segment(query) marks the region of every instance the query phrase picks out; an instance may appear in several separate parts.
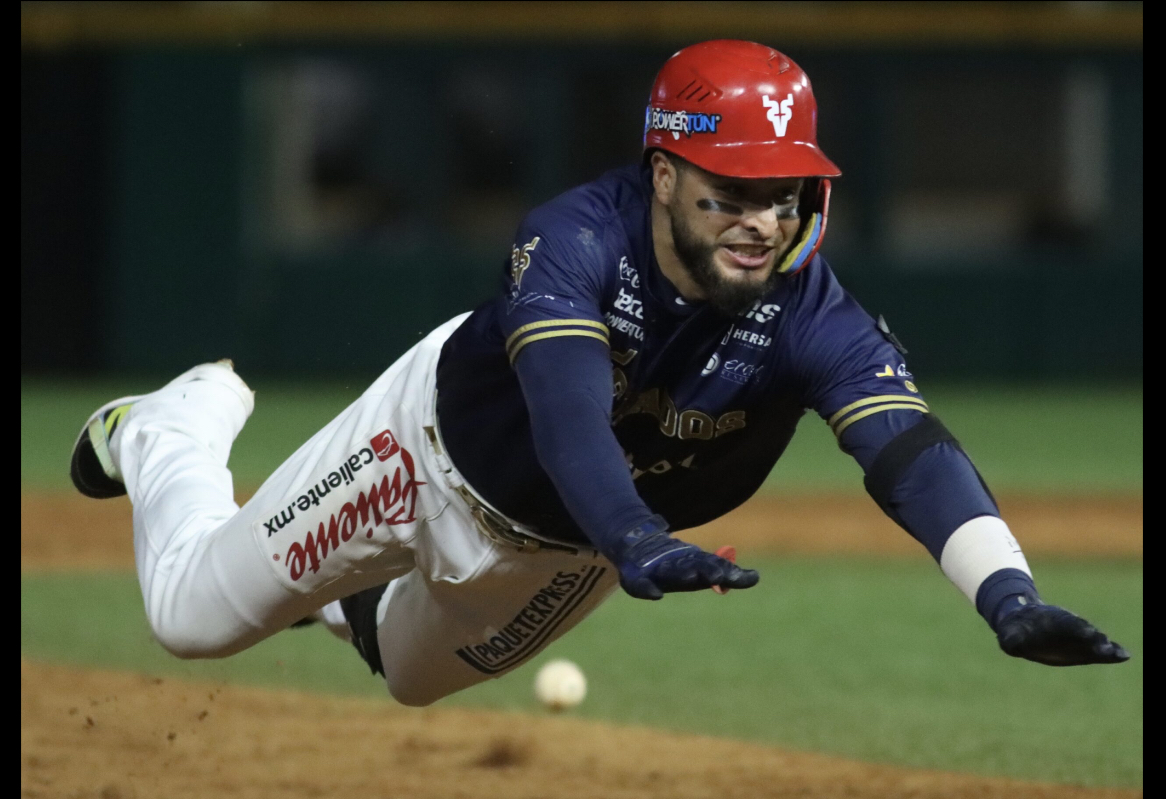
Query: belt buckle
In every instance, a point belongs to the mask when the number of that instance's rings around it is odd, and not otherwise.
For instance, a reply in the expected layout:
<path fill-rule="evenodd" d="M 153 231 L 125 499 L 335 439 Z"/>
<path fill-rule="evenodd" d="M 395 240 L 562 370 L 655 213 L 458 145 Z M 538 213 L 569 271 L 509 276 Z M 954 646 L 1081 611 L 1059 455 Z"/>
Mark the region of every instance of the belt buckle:
<path fill-rule="evenodd" d="M 471 505 L 471 514 L 474 519 L 479 530 L 489 539 L 501 545 L 516 549 L 520 552 L 525 553 L 537 552 L 540 547 L 538 541 L 513 530 L 496 518 L 485 508 L 480 505 Z"/>

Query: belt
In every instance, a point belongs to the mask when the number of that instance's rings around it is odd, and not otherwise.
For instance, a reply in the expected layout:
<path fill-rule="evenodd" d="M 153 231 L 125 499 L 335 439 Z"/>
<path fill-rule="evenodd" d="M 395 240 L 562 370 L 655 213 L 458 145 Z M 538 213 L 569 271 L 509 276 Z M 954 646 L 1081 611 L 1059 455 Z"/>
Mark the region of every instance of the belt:
<path fill-rule="evenodd" d="M 450 486 L 466 504 L 479 532 L 489 540 L 501 546 L 525 553 L 533 553 L 543 550 L 559 551 L 575 555 L 597 557 L 598 553 L 590 547 L 578 547 L 537 537 L 521 529 L 505 515 L 493 508 L 473 492 L 456 471 L 451 461 L 444 451 L 434 416 L 434 425 L 423 427 Z"/>

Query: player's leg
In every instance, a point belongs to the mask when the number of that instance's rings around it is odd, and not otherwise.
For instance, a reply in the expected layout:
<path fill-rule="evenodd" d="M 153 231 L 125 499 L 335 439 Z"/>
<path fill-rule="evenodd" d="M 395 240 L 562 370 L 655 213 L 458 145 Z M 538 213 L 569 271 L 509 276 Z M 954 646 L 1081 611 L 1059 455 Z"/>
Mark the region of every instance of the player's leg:
<path fill-rule="evenodd" d="M 169 651 L 184 657 L 220 657 L 245 649 L 335 600 L 404 573 L 414 566 L 409 544 L 421 519 L 440 514 L 448 500 L 443 494 L 423 489 L 432 480 L 413 454 L 425 439 L 409 401 L 431 371 L 441 344 L 426 339 L 390 368 L 361 398 L 290 457 L 241 510 L 234 502 L 227 456 L 250 411 L 250 391 L 228 368 L 213 369 L 201 379 L 168 387 L 142 398 L 129 409 L 109 444 L 134 508 L 135 552 L 147 615 L 158 639 Z"/>
<path fill-rule="evenodd" d="M 232 477 L 226 465 L 231 445 L 250 412 L 247 387 L 228 368 L 203 368 L 202 379 L 171 385 L 134 403 L 111 442 L 111 452 L 120 470 L 133 506 L 136 563 L 147 615 L 160 642 L 177 655 L 189 657 L 222 656 L 236 652 L 304 617 L 328 600 L 322 580 L 306 580 L 306 590 L 290 590 L 273 567 L 271 547 L 261 546 L 268 525 L 284 537 L 302 543 L 306 534 L 315 534 L 296 501 L 302 494 L 314 498 L 318 491 L 357 494 L 350 457 L 363 447 L 369 454 L 357 460 L 372 460 L 366 428 L 371 425 L 383 398 L 364 396 L 298 450 L 266 483 L 242 510 L 234 503 Z M 412 566 L 410 553 L 385 531 L 375 539 L 382 551 L 361 553 L 370 561 L 363 570 L 373 582 L 402 573 Z M 310 556 L 318 560 L 331 543 L 326 528 L 322 542 L 303 554 L 303 571 L 312 576 Z M 339 591 L 349 590 L 348 581 L 332 573 Z M 327 474 L 339 470 L 335 488 L 329 485 Z M 317 492 L 308 493 L 310 482 Z"/>
<path fill-rule="evenodd" d="M 352 642 L 352 633 L 340 600 L 336 600 L 325 605 L 305 618 L 301 624 L 305 625 L 319 622 L 330 632 L 337 637 L 346 642 Z"/>
<path fill-rule="evenodd" d="M 608 562 L 600 557 L 545 551 L 524 554 L 484 540 L 461 509 L 450 505 L 440 523 L 414 544 L 418 569 L 391 582 L 375 606 L 375 613 L 361 618 L 349 612 L 355 638 L 369 639 L 374 621 L 378 655 L 390 693 L 403 704 L 423 705 L 516 669 L 585 618 L 615 590 L 619 579 Z M 451 551 L 450 541 L 460 541 L 457 551 Z"/>

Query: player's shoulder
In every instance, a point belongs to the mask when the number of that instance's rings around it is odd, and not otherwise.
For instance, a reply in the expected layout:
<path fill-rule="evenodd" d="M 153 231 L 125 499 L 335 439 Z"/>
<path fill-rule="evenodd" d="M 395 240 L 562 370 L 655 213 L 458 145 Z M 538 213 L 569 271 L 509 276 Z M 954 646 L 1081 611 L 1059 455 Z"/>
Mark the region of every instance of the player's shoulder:
<path fill-rule="evenodd" d="M 856 326 L 865 327 L 868 317 L 866 313 L 840 282 L 827 261 L 821 254 L 817 254 L 803 270 L 787 280 L 779 288 L 780 299 L 776 300 L 783 308 L 788 336 L 796 339 L 804 336 L 839 335 L 845 336 L 847 330 Z"/>
<path fill-rule="evenodd" d="M 630 166 L 606 173 L 598 179 L 575 187 L 532 209 L 523 220 L 519 230 L 555 239 L 558 248 L 591 248 L 625 229 L 624 218 L 636 215 L 637 211 L 646 212 L 646 205 L 639 179 L 638 167 Z"/>
<path fill-rule="evenodd" d="M 639 167 L 631 166 L 608 172 L 596 180 L 575 187 L 532 209 L 521 222 L 514 244 L 516 249 L 532 252 L 537 250 L 544 258 L 553 261 L 558 268 L 573 271 L 582 269 L 597 276 L 613 270 L 619 255 L 629 250 L 632 236 L 629 231 L 638 232 L 645 228 L 647 206 Z"/>
<path fill-rule="evenodd" d="M 803 357 L 822 346 L 831 351 L 837 345 L 844 346 L 868 335 L 873 329 L 873 319 L 844 288 L 824 257 L 818 253 L 802 271 L 787 280 L 779 290 L 780 298 L 774 301 L 781 305 L 784 323 L 781 338 L 785 345 Z"/>
<path fill-rule="evenodd" d="M 806 315 L 813 315 L 844 299 L 847 295 L 826 259 L 820 254 L 816 254 L 805 268 L 786 281 L 780 289 L 790 310 Z"/>

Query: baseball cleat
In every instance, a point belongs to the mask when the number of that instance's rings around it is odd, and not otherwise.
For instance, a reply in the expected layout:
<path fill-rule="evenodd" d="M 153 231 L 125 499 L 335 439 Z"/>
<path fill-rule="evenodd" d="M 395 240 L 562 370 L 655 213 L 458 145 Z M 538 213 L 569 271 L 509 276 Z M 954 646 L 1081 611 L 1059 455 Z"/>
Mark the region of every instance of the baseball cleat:
<path fill-rule="evenodd" d="M 72 482 L 79 492 L 88 497 L 99 499 L 118 497 L 127 494 L 121 475 L 111 457 L 109 445 L 113 435 L 131 408 L 143 395 L 121 397 L 102 406 L 90 416 L 80 433 L 73 449 L 70 468 Z M 233 371 L 233 362 L 229 359 L 223 359 L 211 364 L 204 364 L 193 368 L 166 385 L 201 379 L 201 373 L 207 366 L 225 366 Z"/>
<path fill-rule="evenodd" d="M 127 494 L 120 474 L 113 462 L 109 450 L 109 440 L 130 408 L 141 396 L 120 398 L 99 408 L 89 419 L 81 431 L 73 449 L 70 472 L 73 483 L 79 492 L 88 497 L 99 499 L 111 498 Z"/>

